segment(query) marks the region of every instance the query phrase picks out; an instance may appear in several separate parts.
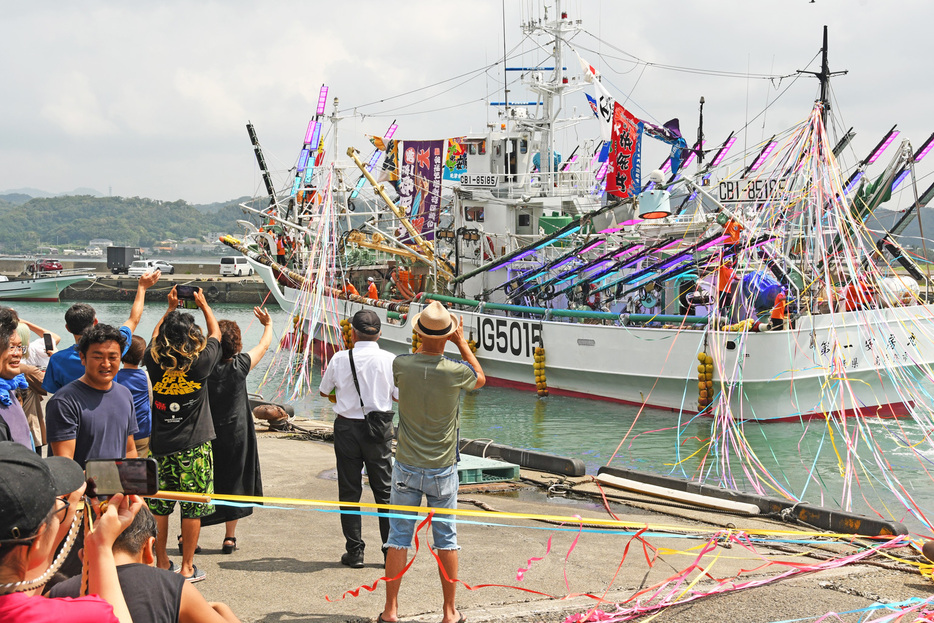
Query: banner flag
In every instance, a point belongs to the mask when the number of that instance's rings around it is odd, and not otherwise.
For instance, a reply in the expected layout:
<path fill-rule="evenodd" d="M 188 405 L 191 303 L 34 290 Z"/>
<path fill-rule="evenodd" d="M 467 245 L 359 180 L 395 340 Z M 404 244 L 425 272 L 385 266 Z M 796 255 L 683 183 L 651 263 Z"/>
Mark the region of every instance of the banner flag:
<path fill-rule="evenodd" d="M 427 141 L 403 141 L 402 148 L 401 174 L 398 188 L 399 196 L 398 204 L 404 211 L 415 229 L 425 240 L 433 240 L 434 230 L 438 224 L 440 215 L 445 139 Z M 400 238 L 403 242 L 411 242 L 411 238 L 407 233 Z"/>
<path fill-rule="evenodd" d="M 377 179 L 378 182 L 389 181 L 392 186 L 398 191 L 399 170 L 398 169 L 398 142 L 393 139 L 387 142 L 385 151 L 386 155 L 381 170 Z"/>
<path fill-rule="evenodd" d="M 606 189 L 607 194 L 622 198 L 634 196 L 641 191 L 641 140 L 643 129 L 643 125 L 641 121 L 630 113 L 619 103 L 615 101 L 612 131 L 612 142 L 609 154 L 609 171 Z"/>
<path fill-rule="evenodd" d="M 661 127 L 647 122 L 643 122 L 646 134 L 664 142 L 671 146 L 670 156 L 671 172 L 672 176 L 677 174 L 683 161 L 689 153 L 686 141 L 681 134 L 679 120 L 676 118 L 664 123 Z"/>
<path fill-rule="evenodd" d="M 466 173 L 467 167 L 467 152 L 464 137 L 448 138 L 444 170 L 443 179 L 453 181 L 459 181 L 462 174 Z"/>
<path fill-rule="evenodd" d="M 585 93 L 592 110 L 600 122 L 601 138 L 605 141 L 610 141 L 612 137 L 612 126 L 615 100 L 601 83 L 599 71 L 590 65 L 578 55 L 579 60 L 583 71 L 585 80 L 593 85 L 595 89 L 595 98 Z"/>

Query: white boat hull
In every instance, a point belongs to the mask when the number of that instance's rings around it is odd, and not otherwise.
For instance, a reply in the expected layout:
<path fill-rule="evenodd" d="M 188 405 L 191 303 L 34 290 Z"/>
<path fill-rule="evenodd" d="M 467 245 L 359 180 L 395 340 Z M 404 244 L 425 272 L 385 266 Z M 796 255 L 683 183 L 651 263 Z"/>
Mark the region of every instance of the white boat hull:
<path fill-rule="evenodd" d="M 921 305 L 800 318 L 794 330 L 760 332 L 705 331 L 697 328 L 625 326 L 564 322 L 464 311 L 465 334 L 478 342 L 477 357 L 490 384 L 534 390 L 533 351 L 540 342 L 545 348 L 548 393 L 622 402 L 692 414 L 698 412 L 697 355 L 705 352 L 714 359 L 714 392 L 736 420 L 776 420 L 861 414 L 892 417 L 905 414 L 916 398 L 905 394 L 905 379 L 929 380 L 934 351 L 932 336 L 934 305 Z M 385 309 L 337 298 L 326 307 L 337 311 L 337 317 L 322 318 L 314 339 L 321 355 L 328 357 L 341 333 L 335 323 L 365 307 L 378 313 L 383 323 L 382 347 L 396 353 L 411 352 L 412 323 L 388 318 Z M 291 312 L 298 290 L 279 287 L 270 267 L 251 262 L 282 308 Z M 410 305 L 409 318 L 424 306 L 415 303 Z"/>
<path fill-rule="evenodd" d="M 62 290 L 75 283 L 82 281 L 96 279 L 92 274 L 75 274 L 71 275 L 56 275 L 27 279 L 22 279 L 0 282 L 0 300 L 13 301 L 52 302 L 58 301 Z"/>

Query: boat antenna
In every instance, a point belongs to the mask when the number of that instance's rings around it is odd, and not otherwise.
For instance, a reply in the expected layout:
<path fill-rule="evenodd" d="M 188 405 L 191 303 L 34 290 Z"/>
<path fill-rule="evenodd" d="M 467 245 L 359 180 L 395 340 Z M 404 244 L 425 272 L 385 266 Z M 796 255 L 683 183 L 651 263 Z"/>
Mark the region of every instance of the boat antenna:
<path fill-rule="evenodd" d="M 822 105 L 821 120 L 826 128 L 827 118 L 830 109 L 829 92 L 830 77 L 841 75 L 845 75 L 849 72 L 846 70 L 835 72 L 831 72 L 829 68 L 828 53 L 828 26 L 824 24 L 823 29 L 822 60 L 820 72 L 814 72 L 802 70 L 798 70 L 798 74 L 808 74 L 816 76 L 820 83 L 820 101 Z"/>
<path fill-rule="evenodd" d="M 507 130 L 508 132 L 509 109 L 509 96 L 507 71 L 506 66 L 507 61 L 506 26 L 505 0 L 502 0 L 502 16 L 503 38 L 503 66 L 504 88 L 504 108 L 505 122 L 507 125 Z"/>

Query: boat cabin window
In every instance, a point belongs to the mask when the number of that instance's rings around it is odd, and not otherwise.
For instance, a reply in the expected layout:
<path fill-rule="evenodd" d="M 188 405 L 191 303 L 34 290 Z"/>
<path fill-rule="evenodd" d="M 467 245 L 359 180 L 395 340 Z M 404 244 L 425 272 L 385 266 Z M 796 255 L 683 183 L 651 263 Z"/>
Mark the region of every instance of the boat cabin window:
<path fill-rule="evenodd" d="M 516 233 L 522 235 L 527 235 L 532 234 L 532 216 L 530 212 L 523 211 L 518 213 L 517 214 L 517 218 Z"/>
<path fill-rule="evenodd" d="M 521 154 L 526 154 L 528 151 L 528 141 L 525 139 L 520 139 L 519 144 L 519 149 Z"/>
<path fill-rule="evenodd" d="M 464 217 L 465 221 L 478 222 L 484 222 L 484 209 L 480 206 L 466 206 L 464 210 Z"/>
<path fill-rule="evenodd" d="M 475 140 L 467 141 L 467 151 L 469 155 L 482 155 L 486 154 L 486 140 L 485 139 L 481 140 Z"/>

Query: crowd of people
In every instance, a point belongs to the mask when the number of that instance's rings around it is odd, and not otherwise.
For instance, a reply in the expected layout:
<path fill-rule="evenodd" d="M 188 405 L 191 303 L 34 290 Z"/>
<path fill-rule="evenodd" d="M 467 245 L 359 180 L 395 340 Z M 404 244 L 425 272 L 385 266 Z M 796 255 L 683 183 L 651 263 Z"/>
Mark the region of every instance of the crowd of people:
<path fill-rule="evenodd" d="M 245 377 L 267 351 L 272 339 L 271 319 L 266 311 L 256 307 L 253 312 L 265 330 L 258 346 L 243 354 L 239 327 L 233 321 L 218 321 L 199 289 L 193 296 L 206 328 L 203 332 L 192 315 L 181 308 L 175 286 L 167 296 L 168 307 L 149 340 L 134 334 L 142 316 L 147 290 L 159 281 L 159 271 L 141 276 L 128 320 L 119 327 L 98 322 L 93 306 L 81 303 L 70 306 L 65 315 L 65 328 L 75 343 L 56 351 L 61 337 L 20 317 L 14 309 L 0 306 L 0 620 L 51 620 L 65 611 L 57 598 L 81 593 L 82 550 L 89 580 L 85 597 L 68 603 L 63 620 L 134 620 L 199 621 L 236 621 L 232 611 L 222 604 L 208 604 L 191 584 L 206 578 L 193 562 L 202 521 L 228 525 L 222 551 L 231 554 L 236 548 L 235 523 L 252 511 L 181 502 L 180 565 L 169 560 L 166 550 L 169 520 L 176 502 L 153 498 L 146 505 L 136 496 L 113 496 L 106 509 L 87 510 L 98 515 L 91 532 L 71 528 L 85 488 L 83 469 L 90 460 L 152 457 L 157 461 L 159 490 L 206 494 L 263 495 L 259 461 Z M 214 465 L 223 467 L 215 482 Z M 67 545 L 54 552 L 67 535 Z M 41 398 L 50 395 L 43 411 Z M 32 598 L 43 593 L 53 599 Z"/>
<path fill-rule="evenodd" d="M 256 436 L 246 386 L 246 377 L 264 356 L 273 339 L 270 315 L 258 307 L 253 312 L 265 329 L 259 343 L 245 353 L 238 324 L 218 319 L 199 290 L 193 298 L 203 317 L 204 329 L 180 306 L 176 287 L 167 296 L 168 307 L 148 341 L 134 333 L 142 316 L 147 290 L 159 281 L 159 271 L 141 276 L 128 320 L 120 328 L 98 322 L 92 306 L 76 303 L 65 313 L 65 327 L 75 343 L 58 351 L 59 336 L 20 318 L 15 310 L 0 306 L 0 620 L 237 621 L 227 605 L 207 602 L 192 584 L 206 577 L 194 562 L 201 526 L 225 523 L 224 554 L 237 550 L 236 523 L 251 513 L 250 507 L 181 501 L 180 565 L 168 556 L 169 517 L 175 511 L 176 500 L 116 494 L 105 505 L 85 496 L 84 468 L 89 460 L 153 457 L 158 465 L 158 490 L 202 494 L 263 495 Z M 360 502 L 364 466 L 376 503 L 406 506 L 426 505 L 437 510 L 430 525 L 441 566 L 444 623 L 464 623 L 454 604 L 459 550 L 453 513 L 457 503 L 458 422 L 461 391 L 482 387 L 486 379 L 463 333 L 463 323 L 435 301 L 411 321 L 422 342 L 416 354 L 395 356 L 379 348 L 380 318 L 371 311 L 359 311 L 352 319 L 354 346 L 334 354 L 321 380 L 320 391 L 335 403 L 335 448 L 340 502 Z M 415 528 L 414 513 L 396 513 L 393 518 L 379 517 L 381 551 L 387 576 L 386 601 L 377 623 L 398 621 L 398 594 Z M 346 548 L 339 562 L 353 568 L 362 568 L 365 545 L 356 507 L 345 507 L 340 519 Z M 400 402 L 395 462 L 391 457 L 393 401 Z M 76 511 L 83 500 L 93 520 L 82 526 Z M 448 341 L 458 349 L 461 360 L 443 356 Z M 42 393 L 52 394 L 42 414 Z"/>

